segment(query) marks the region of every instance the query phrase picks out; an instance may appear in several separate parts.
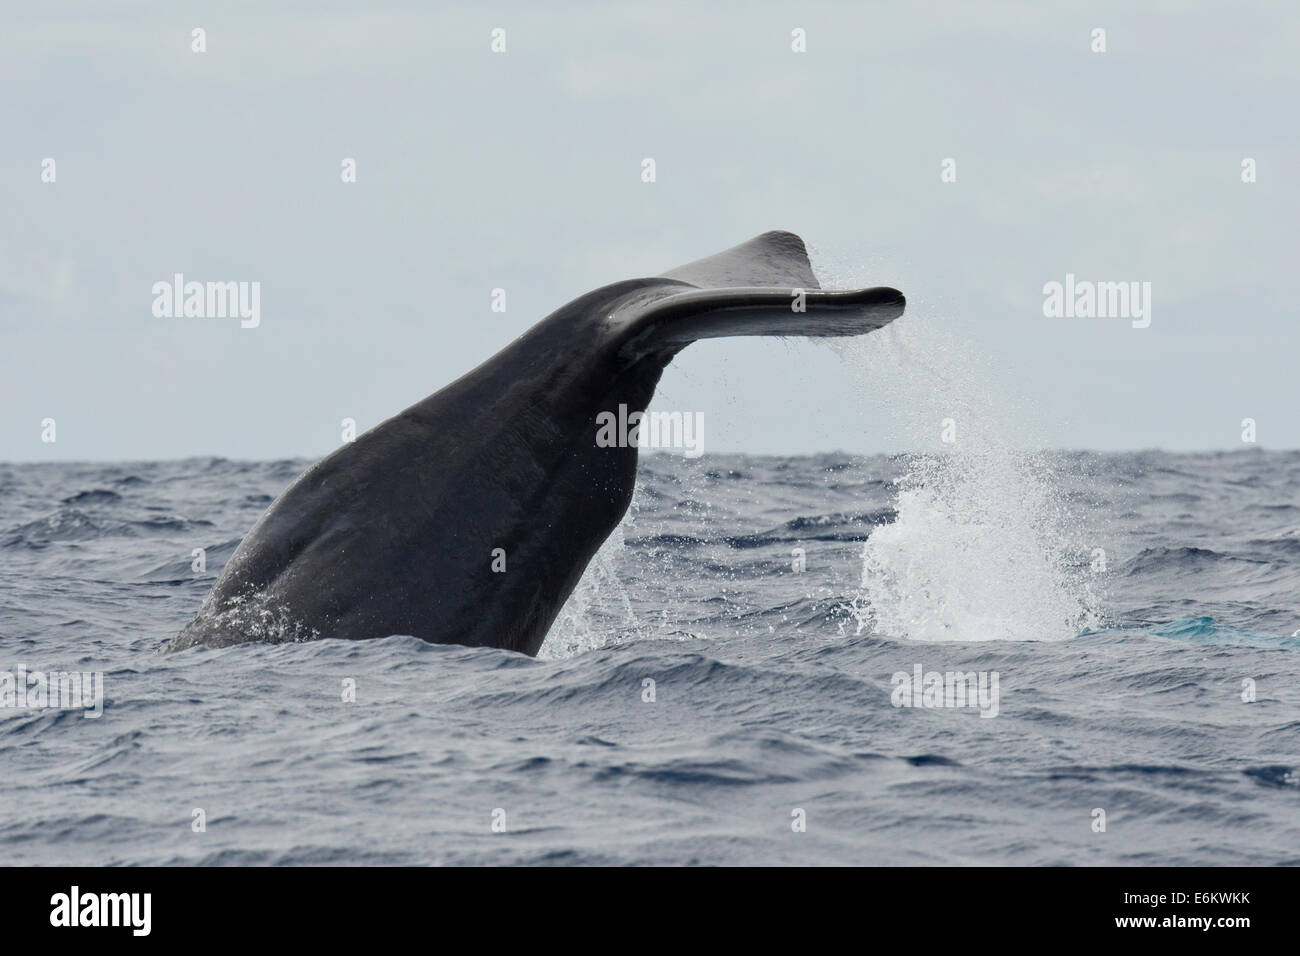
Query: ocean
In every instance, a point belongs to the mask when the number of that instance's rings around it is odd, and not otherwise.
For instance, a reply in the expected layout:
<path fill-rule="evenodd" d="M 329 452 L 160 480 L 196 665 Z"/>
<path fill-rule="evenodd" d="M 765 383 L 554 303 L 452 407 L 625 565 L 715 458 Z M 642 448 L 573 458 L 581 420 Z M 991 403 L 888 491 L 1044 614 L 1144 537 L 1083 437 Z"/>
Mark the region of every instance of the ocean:
<path fill-rule="evenodd" d="M 431 645 L 409 637 L 158 652 L 194 614 L 244 533 L 309 461 L 198 460 L 0 465 L 0 672 L 99 674 L 103 710 L 43 707 L 0 706 L 0 843 L 10 864 L 1300 864 L 1300 452 L 962 453 L 961 442 L 917 455 L 785 457 L 643 454 L 634 506 L 574 592 L 536 660 L 500 650 Z"/>

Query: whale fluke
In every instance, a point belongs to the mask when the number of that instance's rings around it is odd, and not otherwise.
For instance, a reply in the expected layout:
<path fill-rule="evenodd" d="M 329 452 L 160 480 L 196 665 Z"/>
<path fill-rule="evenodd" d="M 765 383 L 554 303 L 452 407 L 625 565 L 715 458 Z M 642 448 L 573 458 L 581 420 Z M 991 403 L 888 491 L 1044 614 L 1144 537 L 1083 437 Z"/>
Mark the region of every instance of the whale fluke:
<path fill-rule="evenodd" d="M 893 288 L 821 291 L 800 238 L 791 232 L 768 232 L 723 252 L 651 277 L 615 282 L 564 305 L 478 367 L 314 464 L 275 501 L 237 548 L 196 616 L 173 640 L 167 649 L 257 641 L 295 641 L 326 637 L 365 639 L 404 633 L 434 642 L 499 647 L 534 655 L 589 561 L 623 516 L 632 498 L 638 451 L 635 443 L 605 448 L 596 442 L 598 416 L 621 408 L 644 411 L 666 364 L 690 342 L 711 337 L 749 335 L 846 336 L 877 330 L 904 313 L 905 297 Z"/>
<path fill-rule="evenodd" d="M 661 274 L 665 278 L 677 279 L 701 287 L 719 288 L 732 287 L 802 288 L 817 289 L 819 285 L 811 266 L 803 239 L 794 233 L 776 230 L 767 232 L 724 251 L 669 270 Z"/>

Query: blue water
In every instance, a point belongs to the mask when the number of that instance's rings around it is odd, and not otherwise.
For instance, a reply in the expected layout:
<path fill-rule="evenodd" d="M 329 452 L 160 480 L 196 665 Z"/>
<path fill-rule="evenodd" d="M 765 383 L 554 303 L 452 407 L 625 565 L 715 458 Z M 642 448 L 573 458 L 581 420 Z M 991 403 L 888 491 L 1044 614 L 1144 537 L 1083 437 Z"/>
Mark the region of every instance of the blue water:
<path fill-rule="evenodd" d="M 1252 451 L 1227 454 L 1059 454 L 1035 459 L 644 457 L 633 512 L 590 568 L 537 660 L 493 650 L 428 645 L 409 637 L 156 653 L 194 613 L 244 532 L 308 462 L 188 461 L 0 466 L 0 669 L 102 671 L 105 701 L 98 720 L 72 710 L 0 708 L 0 840 L 7 863 L 437 863 L 1300 864 L 1300 454 Z M 893 707 L 891 675 L 924 671 L 998 672 L 1000 692 L 996 717 L 970 707 Z M 206 548 L 206 569 L 192 571 L 192 549 Z"/>

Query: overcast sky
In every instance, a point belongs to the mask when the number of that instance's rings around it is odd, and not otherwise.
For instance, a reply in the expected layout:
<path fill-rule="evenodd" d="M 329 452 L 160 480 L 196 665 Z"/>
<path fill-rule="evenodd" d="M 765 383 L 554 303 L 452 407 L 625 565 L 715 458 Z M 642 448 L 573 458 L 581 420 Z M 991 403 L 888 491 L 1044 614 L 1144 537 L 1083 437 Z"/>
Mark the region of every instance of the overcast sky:
<path fill-rule="evenodd" d="M 336 3 L 0 2 L 0 460 L 319 456 L 338 445 L 343 417 L 366 429 L 455 379 L 566 301 L 606 282 L 663 271 L 778 227 L 802 234 L 822 275 L 902 288 L 910 305 L 874 361 L 856 364 L 809 340 L 721 339 L 690 346 L 667 371 L 654 407 L 704 413 L 707 452 L 883 451 L 907 446 L 904 409 L 878 392 L 967 366 L 908 362 L 917 349 L 977 350 L 991 401 L 1013 392 L 1036 422 L 1025 441 L 1066 448 L 1241 448 L 1241 419 L 1254 418 L 1263 447 L 1300 447 L 1300 337 L 1296 312 L 1300 13 L 1294 3 L 1034 3 L 780 3 L 502 4 Z M 237 319 L 156 318 L 152 286 L 180 272 L 189 280 L 261 282 L 260 326 L 244 330 Z M 1070 273 L 1082 280 L 1151 282 L 1150 327 L 1138 329 L 1126 318 L 1045 317 L 1043 286 Z M 356 158 L 357 183 L 341 182 L 341 161 Z M 492 289 L 506 289 L 507 312 L 491 311 Z M 44 418 L 57 421 L 57 442 L 41 442 Z M 206 53 L 192 52 L 192 29 L 206 30 Z M 506 53 L 491 51 L 493 28 L 505 30 Z M 1242 182 L 1243 159 L 1255 160 L 1257 182 Z M 645 157 L 656 160 L 656 182 L 641 181 Z M 806 53 L 792 51 L 793 30 L 806 31 Z M 55 159 L 55 182 L 42 182 L 44 159 Z M 1095 28 L 1105 29 L 1106 52 L 1093 52 Z M 956 182 L 941 179 L 946 158 L 955 159 Z"/>

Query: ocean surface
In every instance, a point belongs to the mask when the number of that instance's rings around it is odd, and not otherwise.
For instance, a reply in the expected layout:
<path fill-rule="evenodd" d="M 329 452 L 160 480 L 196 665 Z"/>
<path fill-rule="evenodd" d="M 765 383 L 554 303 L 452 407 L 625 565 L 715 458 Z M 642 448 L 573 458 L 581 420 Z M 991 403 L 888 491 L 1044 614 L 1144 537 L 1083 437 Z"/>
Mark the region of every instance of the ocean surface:
<path fill-rule="evenodd" d="M 1300 864 L 1300 452 L 972 454 L 940 450 L 927 455 L 779 457 L 643 455 L 635 505 L 576 590 L 537 660 L 498 650 L 429 645 L 409 637 L 157 652 L 193 614 L 245 531 L 308 462 L 209 459 L 111 464 L 0 464 L 0 670 L 100 672 L 102 716 L 75 709 L 0 707 L 0 847 L 11 864 Z M 929 673 L 973 673 L 997 699 L 916 694 Z"/>

